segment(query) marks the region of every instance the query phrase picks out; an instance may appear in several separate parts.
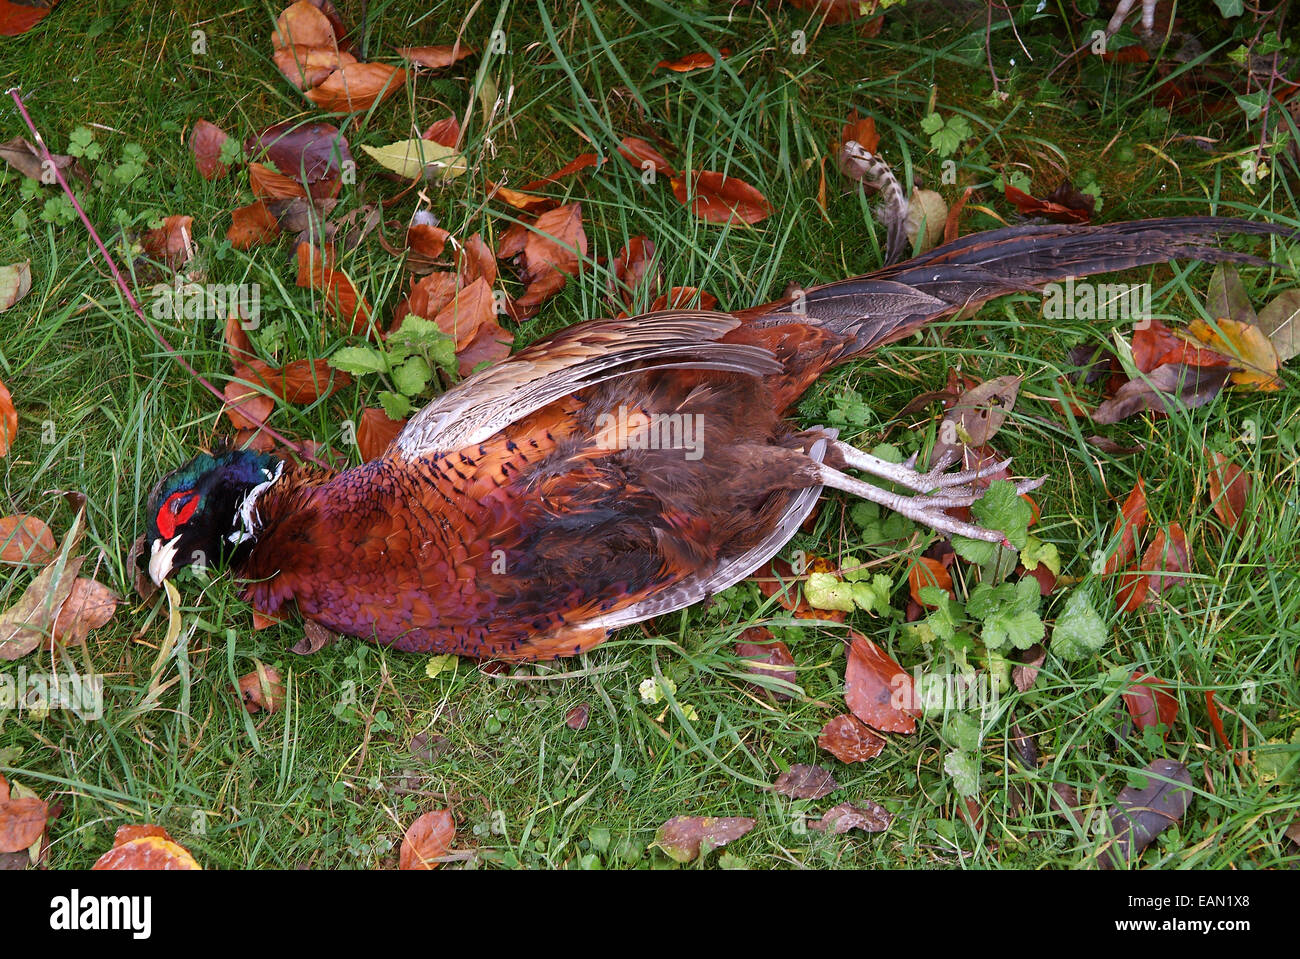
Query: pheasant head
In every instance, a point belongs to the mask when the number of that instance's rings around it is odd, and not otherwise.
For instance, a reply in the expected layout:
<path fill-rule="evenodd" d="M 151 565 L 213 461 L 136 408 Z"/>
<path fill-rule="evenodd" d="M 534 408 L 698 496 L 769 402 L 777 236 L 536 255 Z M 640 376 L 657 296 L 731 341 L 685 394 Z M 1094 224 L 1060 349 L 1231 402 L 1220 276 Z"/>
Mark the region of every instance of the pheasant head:
<path fill-rule="evenodd" d="M 251 547 L 257 533 L 256 499 L 280 476 L 284 465 L 278 458 L 250 450 L 231 450 L 213 454 L 203 453 L 162 479 L 148 498 L 146 540 L 150 547 L 147 560 L 142 552 L 140 563 L 157 585 L 186 565 L 204 566 L 232 561 Z"/>

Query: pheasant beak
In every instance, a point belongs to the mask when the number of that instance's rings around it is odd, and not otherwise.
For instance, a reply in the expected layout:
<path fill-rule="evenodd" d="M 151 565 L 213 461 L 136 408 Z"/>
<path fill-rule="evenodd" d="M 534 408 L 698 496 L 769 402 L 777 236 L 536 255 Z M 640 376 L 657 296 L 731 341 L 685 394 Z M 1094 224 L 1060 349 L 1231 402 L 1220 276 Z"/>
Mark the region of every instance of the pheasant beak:
<path fill-rule="evenodd" d="M 153 541 L 148 568 L 149 575 L 155 585 L 160 586 L 172 570 L 178 544 L 181 537 L 179 535 L 165 543 L 160 539 Z"/>

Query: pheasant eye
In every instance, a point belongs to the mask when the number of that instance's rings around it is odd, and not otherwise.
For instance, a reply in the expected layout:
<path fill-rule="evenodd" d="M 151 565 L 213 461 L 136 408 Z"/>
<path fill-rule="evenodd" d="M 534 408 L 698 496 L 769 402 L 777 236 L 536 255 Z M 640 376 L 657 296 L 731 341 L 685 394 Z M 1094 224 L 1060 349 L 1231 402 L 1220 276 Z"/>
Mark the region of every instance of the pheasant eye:
<path fill-rule="evenodd" d="M 160 506 L 157 517 L 157 526 L 164 539 L 169 540 L 175 535 L 176 527 L 185 524 L 192 516 L 198 504 L 198 496 L 194 491 L 181 490 L 170 495 Z"/>

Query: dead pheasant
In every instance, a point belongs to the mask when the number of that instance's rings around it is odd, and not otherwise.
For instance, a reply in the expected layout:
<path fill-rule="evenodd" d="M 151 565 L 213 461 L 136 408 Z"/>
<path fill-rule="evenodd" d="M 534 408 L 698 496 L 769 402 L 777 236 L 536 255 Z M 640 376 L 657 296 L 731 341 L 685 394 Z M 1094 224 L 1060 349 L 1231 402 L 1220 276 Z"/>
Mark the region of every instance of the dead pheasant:
<path fill-rule="evenodd" d="M 1278 226 L 1232 219 L 1185 217 L 1091 226 L 1019 226 L 966 237 L 902 264 L 734 314 L 678 310 L 570 327 L 467 379 L 420 411 L 380 458 L 333 476 L 248 450 L 202 455 L 158 483 L 148 504 L 149 573 L 157 583 L 189 563 L 223 559 L 245 583 L 243 595 L 262 613 L 282 616 L 291 605 L 326 628 L 403 649 L 525 661 L 571 655 L 598 644 L 611 630 L 688 606 L 737 582 L 775 555 L 794 534 L 826 486 L 872 500 L 938 530 L 997 541 L 1003 534 L 958 522 L 943 510 L 974 501 L 973 471 L 920 473 L 885 462 L 838 441 L 832 430 L 799 428 L 783 417 L 808 386 L 827 370 L 908 335 L 929 321 L 1011 292 L 1033 290 L 1053 281 L 1184 258 L 1262 262 L 1216 246 L 1216 235 L 1288 233 Z M 846 474 L 851 468 L 914 490 L 903 497 Z"/>

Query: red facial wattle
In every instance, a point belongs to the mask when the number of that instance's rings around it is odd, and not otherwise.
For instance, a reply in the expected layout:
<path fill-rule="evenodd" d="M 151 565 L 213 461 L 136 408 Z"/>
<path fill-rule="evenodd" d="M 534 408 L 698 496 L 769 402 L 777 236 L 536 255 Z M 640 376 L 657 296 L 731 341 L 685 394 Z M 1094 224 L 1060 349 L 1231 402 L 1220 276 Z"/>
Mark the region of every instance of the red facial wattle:
<path fill-rule="evenodd" d="M 198 496 L 193 491 L 179 490 L 167 498 L 160 507 L 157 516 L 157 526 L 164 540 L 169 540 L 174 538 L 176 527 L 185 523 L 191 518 L 198 505 Z"/>

